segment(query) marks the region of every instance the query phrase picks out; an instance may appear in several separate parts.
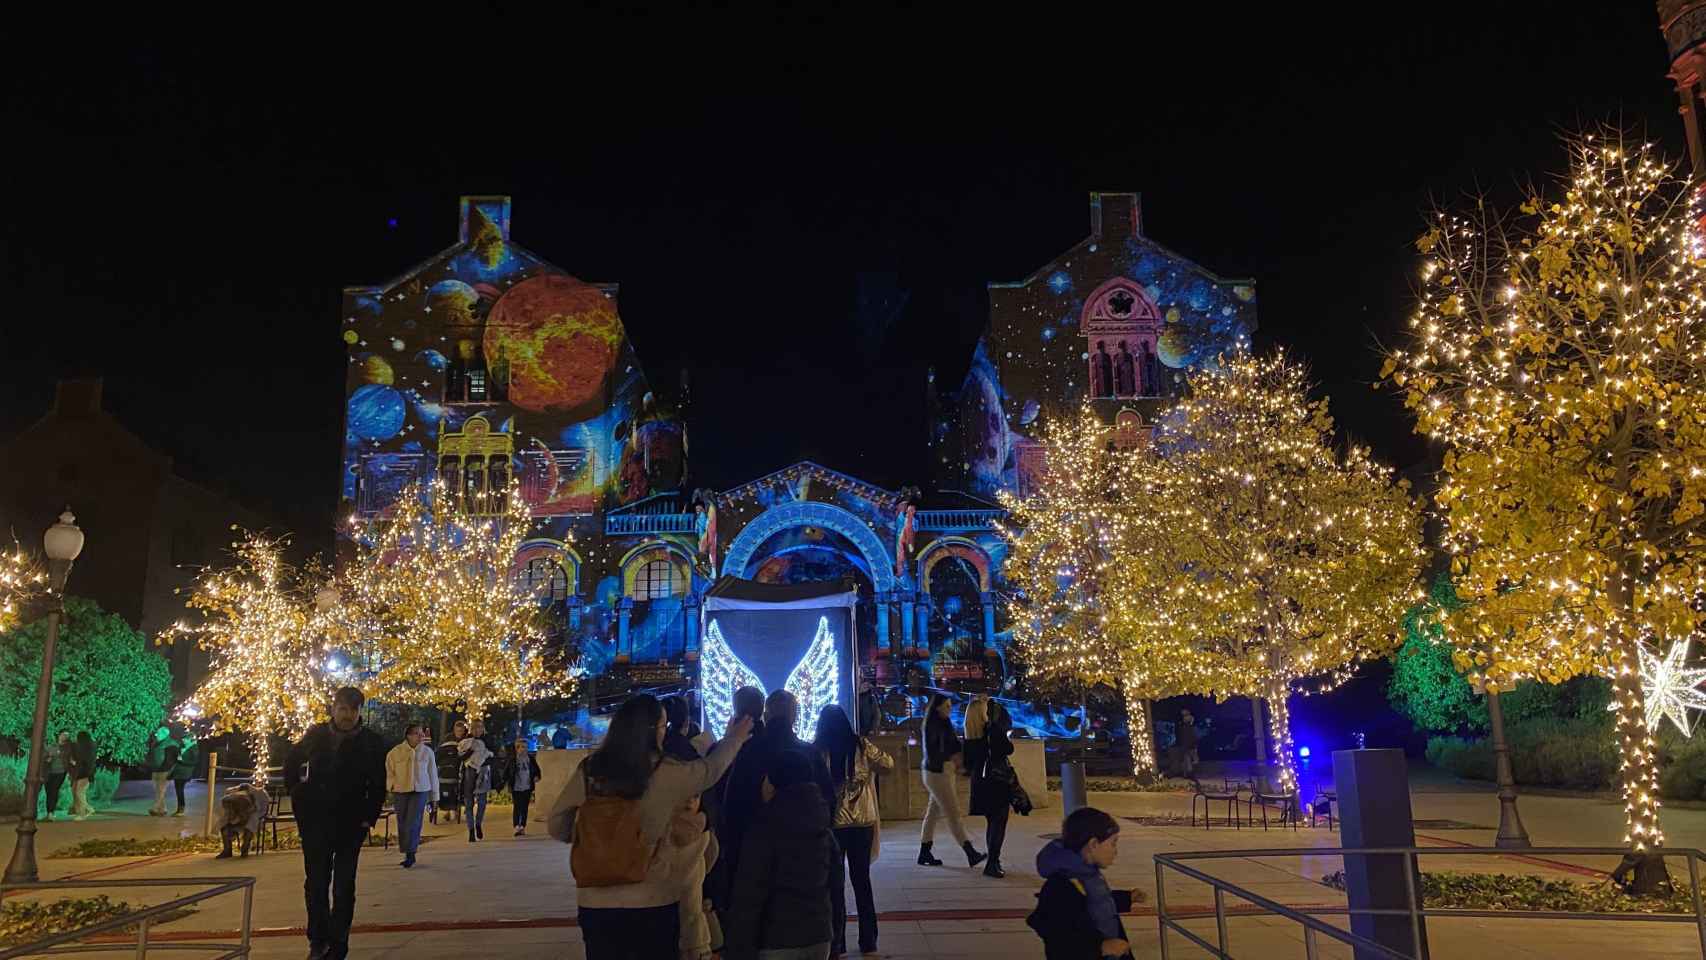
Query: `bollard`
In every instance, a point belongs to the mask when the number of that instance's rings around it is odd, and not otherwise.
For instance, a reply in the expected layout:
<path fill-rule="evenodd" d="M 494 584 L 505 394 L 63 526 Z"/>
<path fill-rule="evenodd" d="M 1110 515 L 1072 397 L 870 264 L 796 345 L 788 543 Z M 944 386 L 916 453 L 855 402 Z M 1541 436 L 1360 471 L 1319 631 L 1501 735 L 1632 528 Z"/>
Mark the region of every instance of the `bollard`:
<path fill-rule="evenodd" d="M 204 831 L 204 836 L 214 836 L 214 808 L 217 801 L 217 785 L 218 755 L 217 751 L 208 751 L 207 798 Z"/>
<path fill-rule="evenodd" d="M 1415 839 L 1404 751 L 1392 749 L 1334 751 L 1333 773 L 1340 811 L 1340 841 L 1345 849 L 1415 847 Z M 1343 857 L 1348 904 L 1352 910 L 1375 909 L 1406 911 L 1421 907 L 1419 869 L 1413 856 L 1383 855 L 1347 855 Z M 1353 914 L 1349 920 L 1352 932 L 1417 960 L 1426 960 L 1429 954 L 1424 921 L 1400 913 L 1389 915 Z M 1375 960 L 1372 951 L 1356 949 L 1356 960 Z"/>
<path fill-rule="evenodd" d="M 1061 792 L 1063 803 L 1063 819 L 1078 809 L 1088 806 L 1086 793 L 1084 767 L 1082 761 L 1070 761 L 1061 763 Z"/>

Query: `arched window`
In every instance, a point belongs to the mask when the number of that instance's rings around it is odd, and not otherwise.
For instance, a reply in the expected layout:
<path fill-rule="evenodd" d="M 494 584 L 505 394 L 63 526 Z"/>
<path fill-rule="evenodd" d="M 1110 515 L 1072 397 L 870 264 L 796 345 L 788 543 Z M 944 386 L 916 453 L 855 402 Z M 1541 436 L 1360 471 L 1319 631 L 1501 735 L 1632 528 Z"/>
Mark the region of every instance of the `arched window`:
<path fill-rule="evenodd" d="M 561 565 L 550 557 L 535 557 L 527 562 L 522 572 L 524 587 L 541 601 L 549 600 L 555 604 L 566 600 L 568 593 L 568 580 L 567 573 Z"/>
<path fill-rule="evenodd" d="M 483 492 L 485 475 L 484 458 L 471 456 L 466 459 L 464 469 L 464 487 L 463 500 L 464 508 L 470 513 L 483 513 Z"/>
<path fill-rule="evenodd" d="M 633 600 L 646 600 L 670 598 L 685 592 L 685 585 L 680 566 L 670 559 L 662 558 L 646 562 L 636 573 L 634 584 Z"/>
<path fill-rule="evenodd" d="M 443 487 L 443 492 L 448 501 L 441 506 L 454 510 L 459 501 L 462 483 L 460 458 L 455 456 L 445 456 L 440 459 L 440 477 Z"/>

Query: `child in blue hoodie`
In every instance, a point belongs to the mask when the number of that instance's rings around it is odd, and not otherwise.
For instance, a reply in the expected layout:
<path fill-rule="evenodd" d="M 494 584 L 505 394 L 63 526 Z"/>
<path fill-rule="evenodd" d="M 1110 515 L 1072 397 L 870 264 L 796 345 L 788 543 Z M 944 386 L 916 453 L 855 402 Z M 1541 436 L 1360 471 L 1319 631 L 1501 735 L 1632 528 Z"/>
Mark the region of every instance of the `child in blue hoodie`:
<path fill-rule="evenodd" d="M 1026 920 L 1044 941 L 1046 960 L 1098 960 L 1130 957 L 1129 941 L 1118 914 L 1131 908 L 1131 891 L 1111 891 L 1101 871 L 1117 860 L 1119 824 L 1104 811 L 1086 807 L 1071 813 L 1064 821 L 1061 838 L 1048 843 L 1037 855 L 1036 867 L 1045 884 L 1037 895 L 1038 907 Z"/>

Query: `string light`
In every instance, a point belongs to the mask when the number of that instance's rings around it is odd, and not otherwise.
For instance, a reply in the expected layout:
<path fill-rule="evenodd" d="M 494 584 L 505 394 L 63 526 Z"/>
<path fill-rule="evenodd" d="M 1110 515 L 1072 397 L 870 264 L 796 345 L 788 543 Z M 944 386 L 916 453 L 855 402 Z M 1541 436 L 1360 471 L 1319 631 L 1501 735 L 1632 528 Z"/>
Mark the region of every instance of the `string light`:
<path fill-rule="evenodd" d="M 839 703 L 841 661 L 835 639 L 826 617 L 820 617 L 814 637 L 785 680 L 784 689 L 795 696 L 798 706 L 794 731 L 802 741 L 811 741 L 815 736 L 818 714 L 827 705 Z M 722 633 L 719 622 L 713 618 L 708 625 L 702 647 L 700 689 L 707 728 L 715 733 L 724 730 L 734 714 L 733 697 L 738 688 L 748 685 L 768 694 L 763 681 L 733 650 Z"/>
<path fill-rule="evenodd" d="M 529 583 L 512 568 L 519 549 L 532 533 L 532 515 L 516 484 L 478 496 L 471 502 L 457 495 L 440 479 L 427 486 L 411 485 L 400 494 L 389 516 L 351 520 L 357 554 L 340 577 L 344 588 L 336 614 L 342 633 L 358 646 L 356 660 L 365 664 L 364 691 L 378 701 L 461 708 L 467 717 L 482 717 L 491 706 L 569 694 L 581 671 L 552 661 L 539 593 L 546 585 Z"/>
<path fill-rule="evenodd" d="M 199 612 L 199 623 L 176 622 L 155 639 L 161 645 L 187 637 L 209 654 L 208 676 L 176 713 L 179 720 L 209 723 L 215 732 L 240 731 L 247 734 L 255 783 L 265 783 L 270 763 L 268 736 L 281 735 L 295 740 L 313 723 L 325 717 L 332 686 L 319 667 L 325 658 L 322 644 L 325 628 L 313 600 L 315 586 L 325 581 L 319 571 L 300 571 L 282 561 L 283 542 L 246 532 L 233 546 L 234 563 L 228 568 L 203 573 L 185 602 L 188 609 Z"/>
<path fill-rule="evenodd" d="M 1382 376 L 1401 391 L 1421 433 L 1444 445 L 1444 471 L 1435 498 L 1462 606 L 1442 621 L 1459 669 L 1497 689 L 1532 677 L 1555 683 L 1577 675 L 1603 673 L 1613 679 L 1628 844 L 1636 856 L 1663 844 L 1658 815 L 1657 755 L 1642 678 L 1643 637 L 1692 637 L 1701 626 L 1706 564 L 1706 299 L 1693 190 L 1674 164 L 1612 132 L 1569 141 L 1570 166 L 1559 200 L 1530 196 L 1515 217 L 1478 205 L 1472 213 L 1437 212 L 1416 246 L 1428 260 L 1419 285 L 1410 345 L 1389 355 Z M 1648 889 L 1664 875 L 1656 858 L 1632 856 L 1636 889 Z"/>
<path fill-rule="evenodd" d="M 13 550 L 0 555 L 0 630 L 10 629 L 16 623 L 21 604 L 43 588 L 46 582 L 45 575 L 22 548 L 14 544 Z"/>

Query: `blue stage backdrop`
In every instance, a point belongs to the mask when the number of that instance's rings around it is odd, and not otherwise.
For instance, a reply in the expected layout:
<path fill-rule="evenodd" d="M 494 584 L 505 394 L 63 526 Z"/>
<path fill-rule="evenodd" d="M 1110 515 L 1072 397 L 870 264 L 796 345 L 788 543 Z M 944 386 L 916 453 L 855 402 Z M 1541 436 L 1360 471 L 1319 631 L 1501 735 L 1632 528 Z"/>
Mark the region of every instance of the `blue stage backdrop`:
<path fill-rule="evenodd" d="M 785 688 L 800 701 L 800 714 L 795 733 L 807 741 L 815 735 L 818 713 L 826 704 L 841 704 L 856 723 L 857 711 L 849 708 L 853 701 L 853 677 L 857 662 L 853 622 L 858 590 L 849 582 L 770 584 L 723 576 L 706 593 L 699 680 L 703 727 L 719 737 L 731 717 L 734 690 L 749 685 L 768 692 Z"/>

